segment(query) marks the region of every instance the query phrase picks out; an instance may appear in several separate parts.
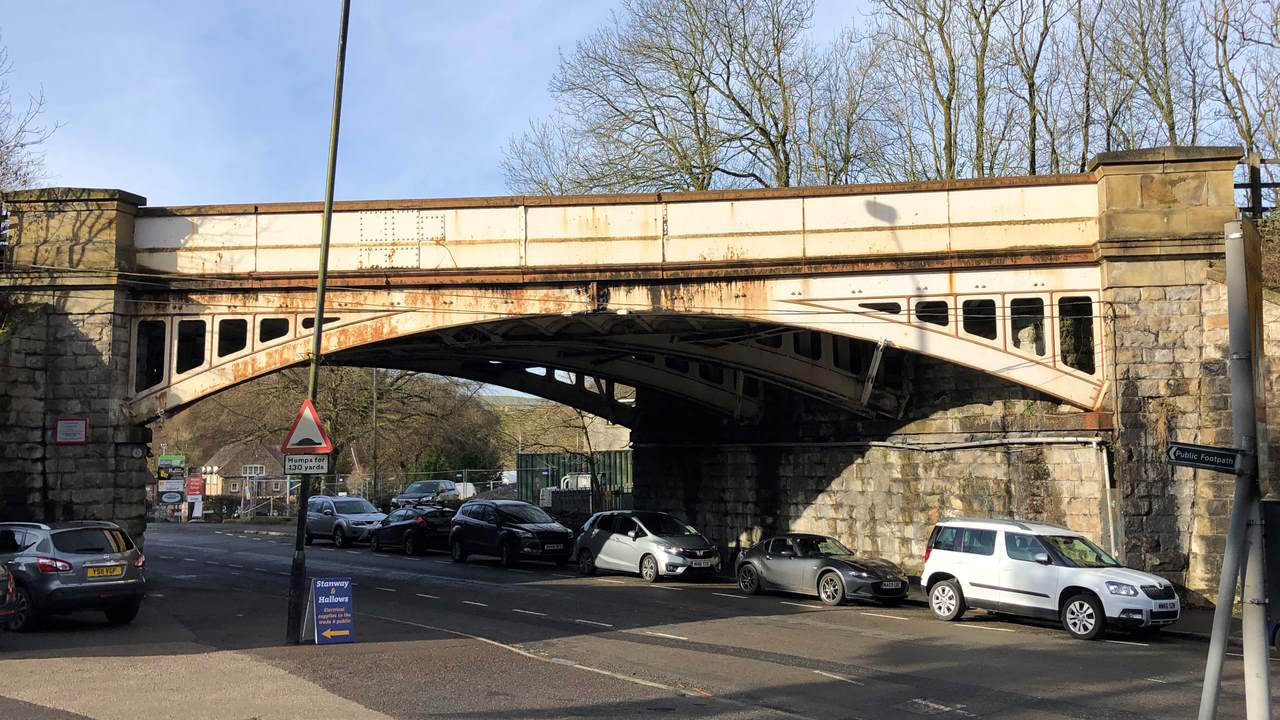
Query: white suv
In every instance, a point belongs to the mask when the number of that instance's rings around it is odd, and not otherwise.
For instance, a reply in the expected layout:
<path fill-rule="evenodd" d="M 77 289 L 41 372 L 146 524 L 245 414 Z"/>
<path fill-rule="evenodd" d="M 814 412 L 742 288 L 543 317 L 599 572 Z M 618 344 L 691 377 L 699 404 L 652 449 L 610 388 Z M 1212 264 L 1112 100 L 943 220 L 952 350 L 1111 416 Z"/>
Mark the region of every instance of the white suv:
<path fill-rule="evenodd" d="M 956 620 L 969 608 L 1059 620 L 1074 638 L 1095 639 L 1110 625 L 1149 632 L 1179 620 L 1180 602 L 1171 583 L 1155 575 L 1125 568 L 1084 536 L 1061 526 L 1043 523 L 988 519 L 945 519 L 936 525 L 929 539 L 921 581 L 934 615 L 943 620 Z"/>

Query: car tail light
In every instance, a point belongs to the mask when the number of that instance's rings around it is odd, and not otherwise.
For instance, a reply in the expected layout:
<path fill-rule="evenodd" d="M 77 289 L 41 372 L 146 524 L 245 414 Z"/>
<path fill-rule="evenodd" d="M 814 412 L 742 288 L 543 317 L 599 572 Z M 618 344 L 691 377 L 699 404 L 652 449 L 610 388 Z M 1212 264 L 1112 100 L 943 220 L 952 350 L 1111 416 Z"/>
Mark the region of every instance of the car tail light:
<path fill-rule="evenodd" d="M 37 557 L 37 566 L 40 571 L 46 573 L 70 572 L 72 568 L 69 562 L 52 558 L 42 557 Z"/>
<path fill-rule="evenodd" d="M 924 562 L 927 563 L 931 553 L 932 547 L 927 545 L 924 555 Z"/>
<path fill-rule="evenodd" d="M 145 569 L 146 562 L 145 557 L 142 553 L 139 553 L 137 557 L 133 562 L 133 566 L 138 569 Z"/>
<path fill-rule="evenodd" d="M 415 520 L 416 525 L 421 525 L 425 524 L 424 520 L 423 520 L 422 516 L 417 516 Z"/>
<path fill-rule="evenodd" d="M 16 591 L 16 587 L 13 578 L 12 573 L 8 574 L 7 587 L 7 594 L 10 595 L 14 594 Z"/>

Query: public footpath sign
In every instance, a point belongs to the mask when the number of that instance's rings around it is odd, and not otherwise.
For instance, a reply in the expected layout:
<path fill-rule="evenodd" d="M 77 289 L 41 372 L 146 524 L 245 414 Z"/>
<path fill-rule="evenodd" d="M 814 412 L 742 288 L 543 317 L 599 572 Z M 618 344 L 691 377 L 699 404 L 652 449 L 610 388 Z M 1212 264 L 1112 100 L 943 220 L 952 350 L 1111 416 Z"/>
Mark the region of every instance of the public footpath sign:
<path fill-rule="evenodd" d="M 1231 448 L 1223 448 L 1183 443 L 1172 443 L 1167 450 L 1167 457 L 1172 464 L 1184 466 L 1218 471 L 1233 474 L 1237 472 L 1239 456 L 1239 452 Z"/>
<path fill-rule="evenodd" d="M 312 578 L 311 607 L 315 644 L 354 643 L 354 620 L 352 583 L 350 578 Z"/>

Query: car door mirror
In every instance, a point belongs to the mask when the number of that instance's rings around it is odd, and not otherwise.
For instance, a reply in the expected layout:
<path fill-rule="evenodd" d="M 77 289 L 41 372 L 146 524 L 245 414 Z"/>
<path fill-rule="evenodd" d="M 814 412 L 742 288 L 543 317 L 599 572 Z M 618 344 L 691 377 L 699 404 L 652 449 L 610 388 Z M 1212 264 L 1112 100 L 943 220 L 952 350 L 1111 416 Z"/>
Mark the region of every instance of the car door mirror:
<path fill-rule="evenodd" d="M 633 540 L 637 538 L 637 531 L 635 530 L 631 530 L 626 533 L 626 534 L 629 538 L 633 539 Z"/>
<path fill-rule="evenodd" d="M 334 514 L 333 510 L 328 508 L 327 508 L 323 510 L 323 515 L 328 516 L 333 516 Z"/>
<path fill-rule="evenodd" d="M 1051 565 L 1051 560 L 1050 556 L 1046 553 L 1041 552 L 1034 555 L 1033 560 L 1037 563 L 1043 565 Z"/>
<path fill-rule="evenodd" d="M 794 552 L 790 550 L 779 550 L 774 553 L 780 557 L 794 557 Z"/>
<path fill-rule="evenodd" d="M 380 525 L 385 526 L 389 524 L 390 524 L 390 522 L 389 518 L 384 518 L 380 521 Z"/>

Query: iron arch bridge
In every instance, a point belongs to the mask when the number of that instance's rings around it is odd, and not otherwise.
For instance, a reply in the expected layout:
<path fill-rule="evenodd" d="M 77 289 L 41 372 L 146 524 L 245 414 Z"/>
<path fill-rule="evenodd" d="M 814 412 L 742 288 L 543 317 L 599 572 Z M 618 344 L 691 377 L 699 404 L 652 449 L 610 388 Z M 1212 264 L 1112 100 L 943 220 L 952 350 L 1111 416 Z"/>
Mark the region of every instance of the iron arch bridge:
<path fill-rule="evenodd" d="M 759 416 L 763 386 L 774 385 L 862 414 L 899 417 L 913 392 L 902 365 L 913 353 L 964 365 L 1045 393 L 1083 410 L 1098 409 L 1108 384 L 1101 269 L 1097 259 L 1099 196 L 1094 175 L 1072 175 L 989 182 L 661 195 L 339 203 L 334 218 L 323 348 L 328 363 L 441 373 L 501 385 L 578 407 L 626 426 L 636 415 L 628 388 L 645 387 L 678 396 L 745 423 Z M 309 360 L 320 219 L 316 204 L 141 208 L 132 231 L 138 271 L 129 278 L 137 310 L 131 321 L 129 416 L 141 423 L 238 383 Z"/>

